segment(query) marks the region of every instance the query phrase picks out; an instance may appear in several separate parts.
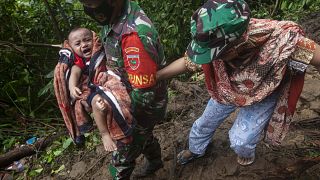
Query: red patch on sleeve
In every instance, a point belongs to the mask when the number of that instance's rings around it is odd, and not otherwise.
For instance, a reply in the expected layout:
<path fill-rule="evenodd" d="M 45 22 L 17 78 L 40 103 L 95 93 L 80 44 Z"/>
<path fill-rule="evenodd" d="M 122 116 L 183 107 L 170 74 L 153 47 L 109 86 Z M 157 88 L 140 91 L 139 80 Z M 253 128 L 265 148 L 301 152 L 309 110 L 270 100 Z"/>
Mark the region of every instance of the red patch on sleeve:
<path fill-rule="evenodd" d="M 124 61 L 124 65 L 126 70 L 127 71 L 129 80 L 131 84 L 134 88 L 145 88 L 153 86 L 156 84 L 155 77 L 157 69 L 157 65 L 156 64 L 151 58 L 147 51 L 144 48 L 143 44 L 140 39 L 137 33 L 133 31 L 133 33 L 126 35 L 123 36 L 122 41 L 122 52 Z"/>

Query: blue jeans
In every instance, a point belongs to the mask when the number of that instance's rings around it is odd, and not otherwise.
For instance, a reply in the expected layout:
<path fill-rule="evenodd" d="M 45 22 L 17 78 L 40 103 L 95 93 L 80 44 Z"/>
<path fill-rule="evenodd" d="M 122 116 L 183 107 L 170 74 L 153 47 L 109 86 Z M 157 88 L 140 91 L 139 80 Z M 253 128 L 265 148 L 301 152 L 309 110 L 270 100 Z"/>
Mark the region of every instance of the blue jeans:
<path fill-rule="evenodd" d="M 229 131 L 230 146 L 239 156 L 244 157 L 251 157 L 255 155 L 255 149 L 258 142 L 262 133 L 274 110 L 278 97 L 278 93 L 273 93 L 260 102 L 254 104 L 249 106 L 241 107 L 236 119 L 232 127 Z M 189 150 L 193 153 L 198 154 L 204 154 L 207 147 L 213 136 L 215 131 L 220 125 L 237 107 L 233 105 L 225 105 L 218 102 L 212 99 L 210 99 L 201 117 L 194 122 L 189 135 Z"/>

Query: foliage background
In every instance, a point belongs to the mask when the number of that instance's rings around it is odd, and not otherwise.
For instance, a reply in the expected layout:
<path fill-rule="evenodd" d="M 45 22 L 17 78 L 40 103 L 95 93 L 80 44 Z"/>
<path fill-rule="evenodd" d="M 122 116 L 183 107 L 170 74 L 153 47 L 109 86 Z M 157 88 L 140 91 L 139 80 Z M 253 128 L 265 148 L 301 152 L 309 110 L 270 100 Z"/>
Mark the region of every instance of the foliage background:
<path fill-rule="evenodd" d="M 57 60 L 57 53 L 58 49 L 49 45 L 56 44 L 60 44 L 66 36 L 72 27 L 81 26 L 90 28 L 98 32 L 100 28 L 96 23 L 83 13 L 82 7 L 79 1 L 71 0 L 0 0 L 0 87 L 0 147 L 3 147 L 2 152 L 6 151 L 14 145 L 24 141 L 30 137 L 35 136 L 40 137 L 57 130 L 65 128 L 53 94 L 52 77 L 52 72 Z M 153 21 L 158 30 L 165 49 L 166 56 L 169 62 L 177 58 L 183 54 L 187 45 L 190 40 L 189 25 L 189 21 L 193 11 L 197 9 L 203 0 L 164 0 L 160 1 L 142 0 L 137 0 L 149 16 Z M 297 21 L 308 13 L 320 10 L 320 0 L 247 0 L 252 10 L 253 17 L 262 18 L 286 19 Z"/>

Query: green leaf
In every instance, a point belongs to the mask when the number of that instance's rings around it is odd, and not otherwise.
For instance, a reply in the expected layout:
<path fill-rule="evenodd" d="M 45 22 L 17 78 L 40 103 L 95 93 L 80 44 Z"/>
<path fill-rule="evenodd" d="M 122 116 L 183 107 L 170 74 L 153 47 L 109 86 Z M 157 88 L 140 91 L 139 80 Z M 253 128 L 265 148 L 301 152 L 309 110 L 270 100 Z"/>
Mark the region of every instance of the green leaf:
<path fill-rule="evenodd" d="M 95 134 L 94 134 L 92 139 L 94 143 L 96 143 L 100 141 Z"/>
<path fill-rule="evenodd" d="M 61 165 L 57 170 L 52 170 L 53 175 L 54 174 L 57 174 L 58 173 L 64 169 L 65 169 L 65 165 Z"/>
<path fill-rule="evenodd" d="M 48 83 L 47 82 L 46 86 L 40 89 L 37 95 L 38 95 L 38 97 L 42 96 L 42 95 L 46 94 L 51 90 L 53 90 L 53 79 Z"/>
<path fill-rule="evenodd" d="M 33 111 L 29 113 L 29 116 L 33 118 L 35 117 L 34 111 Z"/>
<path fill-rule="evenodd" d="M 34 170 L 31 171 L 27 174 L 31 177 L 34 177 L 38 175 L 40 173 L 38 173 Z"/>
<path fill-rule="evenodd" d="M 63 149 L 67 149 L 73 141 L 71 138 L 69 138 L 63 142 Z"/>
<path fill-rule="evenodd" d="M 53 159 L 52 155 L 48 155 L 50 156 L 47 156 L 47 163 L 51 163 Z"/>
<path fill-rule="evenodd" d="M 46 78 L 53 78 L 54 74 L 54 70 L 50 71 L 45 77 Z"/>
<path fill-rule="evenodd" d="M 294 5 L 293 2 L 291 2 L 288 7 L 288 10 L 291 10 L 292 6 Z"/>
<path fill-rule="evenodd" d="M 43 168 L 38 168 L 40 169 L 33 170 L 39 174 L 43 171 Z"/>
<path fill-rule="evenodd" d="M 62 152 L 62 150 L 57 150 L 52 153 L 56 156 L 59 156 Z"/>
<path fill-rule="evenodd" d="M 27 100 L 27 98 L 25 97 L 19 97 L 14 101 L 17 102 L 26 102 Z"/>
<path fill-rule="evenodd" d="M 287 9 L 287 5 L 288 7 L 287 2 L 288 1 L 283 1 L 281 5 L 281 8 L 279 9 L 283 10 Z"/>

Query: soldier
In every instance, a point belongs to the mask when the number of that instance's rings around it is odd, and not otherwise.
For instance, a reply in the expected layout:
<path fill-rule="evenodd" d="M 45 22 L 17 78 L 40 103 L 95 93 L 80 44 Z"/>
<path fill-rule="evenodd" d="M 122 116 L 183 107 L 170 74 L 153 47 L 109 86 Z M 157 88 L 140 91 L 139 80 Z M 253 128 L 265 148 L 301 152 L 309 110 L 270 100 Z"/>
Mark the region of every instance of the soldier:
<path fill-rule="evenodd" d="M 266 129 L 265 140 L 272 144 L 280 144 L 288 130 L 300 94 L 302 90 L 305 70 L 309 64 L 320 70 L 320 46 L 313 41 L 305 37 L 301 28 L 293 22 L 250 18 L 250 9 L 244 0 L 209 0 L 191 16 L 191 29 L 192 39 L 183 58 L 178 59 L 157 73 L 158 80 L 165 79 L 186 71 L 203 71 L 207 88 L 211 97 L 202 116 L 194 122 L 189 135 L 189 148 L 179 153 L 177 159 L 180 164 L 185 164 L 196 158 L 203 156 L 208 145 L 218 127 L 236 108 L 240 110 L 234 123 L 229 132 L 230 146 L 237 155 L 237 162 L 241 165 L 249 165 L 253 163 L 255 158 L 255 149 L 262 133 Z"/>
<path fill-rule="evenodd" d="M 85 13 L 87 14 L 103 26 L 100 35 L 105 51 L 107 59 L 107 66 L 112 67 L 115 72 L 127 80 L 128 89 L 132 102 L 133 115 L 137 122 L 133 134 L 133 142 L 129 144 L 117 144 L 117 151 L 113 152 L 111 164 L 109 169 L 114 179 L 129 179 L 130 176 L 135 166 L 135 159 L 142 153 L 146 158 L 145 166 L 135 174 L 140 177 L 151 174 L 163 167 L 163 163 L 161 159 L 161 150 L 158 141 L 153 135 L 154 126 L 160 121 L 164 119 L 167 101 L 167 85 L 165 81 L 156 81 L 155 76 L 157 71 L 163 68 L 166 64 L 163 49 L 160 43 L 159 36 L 153 24 L 136 2 L 132 2 L 128 0 L 119 0 L 115 1 L 107 0 L 80 0 L 84 7 Z"/>

